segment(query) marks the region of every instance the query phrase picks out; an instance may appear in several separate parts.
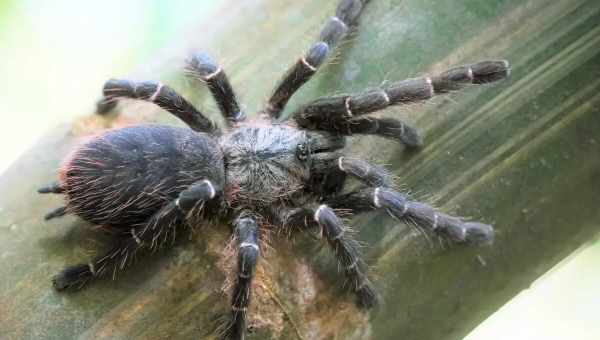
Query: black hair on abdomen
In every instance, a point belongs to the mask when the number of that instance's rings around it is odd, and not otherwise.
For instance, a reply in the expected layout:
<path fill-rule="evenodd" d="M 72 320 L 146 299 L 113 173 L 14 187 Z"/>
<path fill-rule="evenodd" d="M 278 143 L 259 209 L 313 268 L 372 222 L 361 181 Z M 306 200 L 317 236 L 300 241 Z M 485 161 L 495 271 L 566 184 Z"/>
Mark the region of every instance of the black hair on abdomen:
<path fill-rule="evenodd" d="M 89 141 L 78 148 L 64 164 L 61 173 L 61 179 L 66 195 L 68 211 L 75 214 L 92 223 L 108 226 L 127 226 L 144 222 L 164 205 L 177 198 L 178 194 L 188 186 L 199 180 L 210 179 L 213 183 L 222 185 L 224 181 L 223 157 L 215 141 L 208 135 L 188 129 L 157 125 L 140 125 L 109 131 Z"/>

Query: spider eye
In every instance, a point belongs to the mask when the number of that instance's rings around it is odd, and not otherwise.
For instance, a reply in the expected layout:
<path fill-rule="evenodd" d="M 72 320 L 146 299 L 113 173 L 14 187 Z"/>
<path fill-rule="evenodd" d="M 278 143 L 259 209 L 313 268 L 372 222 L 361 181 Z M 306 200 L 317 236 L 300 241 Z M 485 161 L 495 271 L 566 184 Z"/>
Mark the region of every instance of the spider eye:
<path fill-rule="evenodd" d="M 309 153 L 309 149 L 307 144 L 305 143 L 301 143 L 297 145 L 296 155 L 299 160 L 304 161 L 308 159 Z"/>

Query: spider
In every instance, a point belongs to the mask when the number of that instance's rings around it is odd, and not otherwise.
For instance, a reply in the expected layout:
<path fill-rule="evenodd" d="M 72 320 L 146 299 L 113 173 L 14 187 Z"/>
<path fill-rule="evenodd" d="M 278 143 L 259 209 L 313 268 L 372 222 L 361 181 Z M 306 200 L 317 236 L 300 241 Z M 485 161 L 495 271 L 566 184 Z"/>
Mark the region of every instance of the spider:
<path fill-rule="evenodd" d="M 285 120 L 281 113 L 294 93 L 314 75 L 339 43 L 356 24 L 367 0 L 341 0 L 334 15 L 326 22 L 317 41 L 283 76 L 265 105 L 252 119 L 248 119 L 238 102 L 224 70 L 206 54 L 195 54 L 187 61 L 186 72 L 207 85 L 228 125 L 220 129 L 201 112 L 171 88 L 160 83 L 110 79 L 105 84 L 97 112 L 103 115 L 114 108 L 119 98 L 129 98 L 154 103 L 185 122 L 189 128 L 151 124 L 130 126 L 106 131 L 76 148 L 61 167 L 58 181 L 37 190 L 41 193 L 65 194 L 65 205 L 47 214 L 45 220 L 71 213 L 120 235 L 109 251 L 87 263 L 66 267 L 52 279 L 56 290 L 77 289 L 109 272 L 126 267 L 141 249 L 155 250 L 168 243 L 184 225 L 195 226 L 215 218 L 231 225 L 237 250 L 236 274 L 231 294 L 230 308 L 223 329 L 223 337 L 243 340 L 246 329 L 246 312 L 251 299 L 251 285 L 260 256 L 262 231 L 267 224 L 281 230 L 302 231 L 317 228 L 330 247 L 360 307 L 371 308 L 377 304 L 378 297 L 369 279 L 357 244 L 336 212 L 342 209 L 357 213 L 381 209 L 399 220 L 410 221 L 452 242 L 478 244 L 489 243 L 493 238 L 493 226 L 448 215 L 424 203 L 413 201 L 395 189 L 391 175 L 382 167 L 343 153 L 346 135 L 375 135 L 395 140 L 411 148 L 420 147 L 422 140 L 414 128 L 395 118 L 376 118 L 368 115 L 391 106 L 418 102 L 471 85 L 493 82 L 507 77 L 511 68 L 506 60 L 489 60 L 452 68 L 436 75 L 404 80 L 354 94 L 323 97 L 301 106 L 291 113 L 291 120 Z M 356 178 L 363 185 L 356 190 L 344 190 L 347 177 Z"/>

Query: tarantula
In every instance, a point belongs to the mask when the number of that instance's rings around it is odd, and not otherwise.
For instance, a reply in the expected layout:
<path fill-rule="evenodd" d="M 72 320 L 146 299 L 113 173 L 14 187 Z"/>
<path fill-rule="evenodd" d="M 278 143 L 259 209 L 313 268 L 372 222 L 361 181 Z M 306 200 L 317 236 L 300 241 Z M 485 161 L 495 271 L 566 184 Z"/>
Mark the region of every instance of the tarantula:
<path fill-rule="evenodd" d="M 190 58 L 186 67 L 189 74 L 206 83 L 227 123 L 227 127 L 220 129 L 173 89 L 160 83 L 111 79 L 105 83 L 97 113 L 104 114 L 114 107 L 118 98 L 131 98 L 154 103 L 184 121 L 190 128 L 155 125 L 139 125 L 106 131 L 75 149 L 62 165 L 58 182 L 40 189 L 39 193 L 62 193 L 67 204 L 45 215 L 48 219 L 71 213 L 120 235 L 111 250 L 87 263 L 68 267 L 52 278 L 56 290 L 78 288 L 110 271 L 125 267 L 141 249 L 157 249 L 175 235 L 176 230 L 185 225 L 197 225 L 208 219 L 216 218 L 232 225 L 237 246 L 237 264 L 225 334 L 228 338 L 243 339 L 253 277 L 261 249 L 260 241 L 262 225 L 268 224 L 287 230 L 305 230 L 318 227 L 334 254 L 360 307 L 369 308 L 377 303 L 377 295 L 367 276 L 357 245 L 336 213 L 336 209 L 345 209 L 355 213 L 384 209 L 393 217 L 414 223 L 452 241 L 478 244 L 492 241 L 494 229 L 489 225 L 447 215 L 426 204 L 413 201 L 394 189 L 392 179 L 385 169 L 361 159 L 344 155 L 345 137 L 354 134 L 369 134 L 394 139 L 410 147 L 418 147 L 422 142 L 415 129 L 396 119 L 371 117 L 367 114 L 392 106 L 417 102 L 473 84 L 492 82 L 506 77 L 510 71 L 507 60 L 483 61 L 453 68 L 433 76 L 404 80 L 356 94 L 320 98 L 302 106 L 291 114 L 292 121 L 281 121 L 281 113 L 291 96 L 316 73 L 335 47 L 355 24 L 367 0 L 341 0 L 334 16 L 327 21 L 316 43 L 289 69 L 255 119 L 247 120 L 223 69 L 203 53 Z M 349 192 L 343 189 L 348 175 L 363 183 L 363 187 Z"/>

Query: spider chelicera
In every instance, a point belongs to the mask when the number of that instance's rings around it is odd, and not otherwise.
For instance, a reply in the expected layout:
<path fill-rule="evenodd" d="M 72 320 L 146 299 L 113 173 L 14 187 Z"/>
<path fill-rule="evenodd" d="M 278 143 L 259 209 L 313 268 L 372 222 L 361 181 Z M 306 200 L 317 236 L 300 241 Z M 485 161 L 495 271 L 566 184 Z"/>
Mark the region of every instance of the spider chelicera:
<path fill-rule="evenodd" d="M 76 148 L 63 164 L 58 182 L 39 189 L 39 193 L 59 193 L 65 195 L 65 205 L 45 215 L 48 219 L 71 213 L 120 235 L 111 250 L 88 263 L 67 267 L 53 278 L 53 285 L 58 290 L 81 287 L 104 274 L 127 266 L 141 249 L 158 249 L 175 236 L 177 229 L 187 225 L 196 226 L 209 219 L 218 219 L 232 225 L 237 246 L 237 268 L 232 290 L 230 311 L 223 329 L 226 337 L 236 339 L 244 338 L 247 310 L 251 295 L 251 286 L 260 252 L 261 227 L 267 223 L 286 230 L 303 230 L 318 227 L 334 254 L 360 307 L 369 308 L 377 303 L 377 294 L 368 278 L 356 243 L 336 213 L 337 208 L 357 213 L 382 209 L 394 217 L 414 223 L 452 241 L 479 244 L 491 241 L 494 232 L 490 225 L 469 221 L 440 212 L 426 204 L 413 201 L 394 189 L 394 182 L 384 168 L 343 153 L 346 136 L 357 134 L 375 135 L 396 140 L 410 147 L 419 147 L 421 139 L 415 129 L 394 118 L 376 118 L 368 115 L 388 107 L 422 101 L 469 85 L 492 82 L 507 77 L 509 64 L 504 60 L 484 61 L 452 68 L 439 74 L 396 82 L 360 93 L 319 98 L 294 110 L 289 121 L 282 121 L 280 115 L 291 96 L 316 73 L 335 47 L 357 22 L 367 0 L 341 0 L 334 16 L 327 21 L 316 43 L 290 68 L 276 87 L 264 108 L 252 120 L 247 120 L 223 69 L 207 55 L 199 54 L 190 58 L 186 69 L 189 75 L 206 83 L 227 123 L 227 127 L 219 128 L 171 88 L 160 83 L 110 79 L 103 87 L 104 98 L 98 104 L 99 115 L 112 110 L 119 98 L 130 98 L 154 103 L 182 120 L 189 128 L 160 125 L 138 125 L 107 131 Z M 362 187 L 351 191 L 343 190 L 348 175 L 363 183 Z"/>

